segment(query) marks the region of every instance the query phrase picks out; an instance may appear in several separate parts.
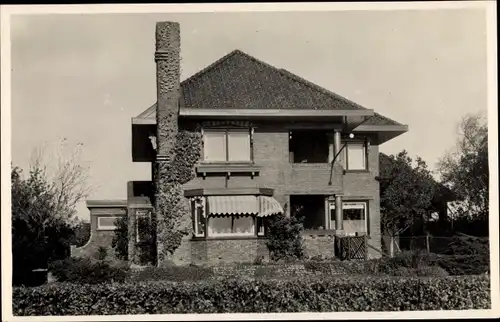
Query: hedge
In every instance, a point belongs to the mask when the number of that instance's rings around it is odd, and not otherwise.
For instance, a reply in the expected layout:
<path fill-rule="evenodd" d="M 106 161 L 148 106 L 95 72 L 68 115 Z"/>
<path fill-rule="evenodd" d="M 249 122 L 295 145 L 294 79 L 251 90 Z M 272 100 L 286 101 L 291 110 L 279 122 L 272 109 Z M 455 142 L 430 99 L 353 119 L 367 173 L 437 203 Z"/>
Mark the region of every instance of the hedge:
<path fill-rule="evenodd" d="M 490 308 L 490 279 L 486 274 L 476 276 L 421 278 L 390 277 L 346 278 L 299 278 L 291 280 L 272 280 L 224 279 L 194 283 L 184 282 L 179 283 L 167 282 L 142 282 L 122 284 L 80 285 L 62 283 L 33 288 L 13 288 L 13 311 L 15 315 L 27 316 L 40 315 L 90 315 L 135 314 L 201 313 L 298 312 L 383 311 L 485 309 Z"/>
<path fill-rule="evenodd" d="M 207 267 L 187 266 L 168 266 L 166 267 L 148 267 L 143 270 L 131 273 L 129 279 L 132 281 L 150 281 L 161 280 L 177 282 L 186 281 L 199 281 L 208 279 L 213 277 L 213 272 L 212 268 Z"/>

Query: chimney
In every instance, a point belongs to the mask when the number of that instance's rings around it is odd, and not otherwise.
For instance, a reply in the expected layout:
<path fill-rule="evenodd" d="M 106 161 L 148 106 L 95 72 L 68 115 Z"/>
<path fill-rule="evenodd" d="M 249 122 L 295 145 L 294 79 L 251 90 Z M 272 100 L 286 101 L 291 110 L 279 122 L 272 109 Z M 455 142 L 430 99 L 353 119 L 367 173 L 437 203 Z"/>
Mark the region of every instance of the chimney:
<path fill-rule="evenodd" d="M 170 162 L 172 156 L 175 139 L 178 129 L 178 117 L 180 93 L 180 28 L 178 23 L 174 22 L 158 22 L 156 25 L 156 48 L 155 57 L 157 76 L 157 106 L 156 110 L 157 120 L 157 161 L 163 161 Z"/>

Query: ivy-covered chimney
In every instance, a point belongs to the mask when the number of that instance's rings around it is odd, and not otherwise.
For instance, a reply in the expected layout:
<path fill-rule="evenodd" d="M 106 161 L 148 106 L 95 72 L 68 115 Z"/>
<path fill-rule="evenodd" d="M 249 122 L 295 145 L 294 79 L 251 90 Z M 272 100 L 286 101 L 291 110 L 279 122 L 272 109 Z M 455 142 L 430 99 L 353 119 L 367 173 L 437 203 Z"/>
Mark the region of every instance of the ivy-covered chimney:
<path fill-rule="evenodd" d="M 172 162 L 175 158 L 174 151 L 178 129 L 178 122 L 180 91 L 180 28 L 177 22 L 157 22 L 156 27 L 156 49 L 155 54 L 157 81 L 157 153 L 155 170 L 153 174 L 153 178 L 155 185 L 155 213 L 157 265 L 161 266 L 165 259 L 179 245 L 176 238 L 178 228 L 176 223 L 178 195 L 182 192 L 180 186 L 171 176 Z"/>
<path fill-rule="evenodd" d="M 169 162 L 172 156 L 172 150 L 175 143 L 175 139 L 178 129 L 178 120 L 180 89 L 180 28 L 178 23 L 174 22 L 158 22 L 156 26 L 156 50 L 155 54 L 157 81 L 157 160 Z"/>

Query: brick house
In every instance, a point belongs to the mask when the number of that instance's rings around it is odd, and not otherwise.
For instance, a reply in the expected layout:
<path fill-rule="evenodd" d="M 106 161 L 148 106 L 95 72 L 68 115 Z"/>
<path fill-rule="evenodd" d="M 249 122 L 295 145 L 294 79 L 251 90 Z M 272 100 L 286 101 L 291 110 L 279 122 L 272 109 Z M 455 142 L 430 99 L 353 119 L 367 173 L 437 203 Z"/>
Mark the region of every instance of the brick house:
<path fill-rule="evenodd" d="M 178 170 L 172 166 L 167 173 L 157 169 L 173 164 L 183 157 L 171 141 L 181 131 L 199 133 L 201 145 L 196 160 L 191 160 L 188 179 L 177 182 L 183 196 L 172 209 L 183 209 L 179 218 L 187 229 L 175 251 L 157 259 L 159 265 L 169 260 L 178 264 L 235 261 L 252 261 L 258 256 L 267 257 L 265 242 L 268 218 L 277 214 L 302 217 L 304 224 L 304 242 L 308 256 L 336 256 L 335 239 L 341 236 L 366 236 L 369 257 L 376 257 L 381 246 L 379 196 L 379 146 L 407 131 L 408 127 L 305 80 L 285 70 L 270 65 L 238 50 L 233 51 L 184 81 L 180 82 L 180 39 L 178 23 L 164 22 L 157 24 L 155 60 L 157 64 L 157 102 L 132 120 L 132 161 L 151 163 L 151 180 L 128 182 L 127 202 L 88 202 L 93 216 L 116 217 L 124 214 L 121 210 L 125 204 L 129 225 L 129 260 L 137 261 L 141 234 L 137 228 L 141 218 L 151 223 L 151 214 L 155 212 L 159 223 L 165 218 L 158 201 L 158 188 L 172 183 L 161 176 Z M 158 254 L 165 252 L 160 236 L 164 226 L 156 224 Z M 109 224 L 109 219 L 97 219 L 92 227 L 98 229 L 100 220 Z"/>

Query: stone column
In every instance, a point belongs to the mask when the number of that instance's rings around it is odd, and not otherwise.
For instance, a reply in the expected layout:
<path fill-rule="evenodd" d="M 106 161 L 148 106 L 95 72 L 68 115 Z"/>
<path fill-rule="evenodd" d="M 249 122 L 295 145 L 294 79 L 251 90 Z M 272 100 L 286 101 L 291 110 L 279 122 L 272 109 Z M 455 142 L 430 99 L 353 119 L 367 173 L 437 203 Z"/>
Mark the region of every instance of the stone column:
<path fill-rule="evenodd" d="M 342 199 L 342 195 L 337 194 L 336 196 L 335 194 L 335 220 L 336 228 L 335 226 L 336 234 L 343 234 L 344 227 L 343 226 L 343 214 Z"/>
<path fill-rule="evenodd" d="M 336 152 L 335 148 L 334 137 L 334 133 L 328 133 L 327 139 L 328 137 L 328 163 L 330 163 L 332 162 Z"/>
<path fill-rule="evenodd" d="M 159 22 L 156 26 L 156 50 L 155 55 L 157 82 L 157 150 L 155 178 L 155 183 L 156 191 L 165 189 L 164 185 L 176 185 L 163 177 L 167 171 L 173 158 L 173 150 L 176 140 L 176 136 L 178 132 L 178 119 L 180 92 L 180 27 L 178 23 L 174 22 Z M 161 212 L 163 200 L 155 196 L 155 209 L 158 230 L 156 236 L 161 234 L 163 218 L 164 214 Z M 157 241 L 158 266 L 163 258 L 164 250 L 163 243 Z"/>
<path fill-rule="evenodd" d="M 334 144 L 334 155 L 336 155 L 338 154 L 341 148 L 341 135 L 340 130 L 335 130 L 334 135 L 333 146 Z M 336 161 L 336 163 L 340 163 L 340 155 L 338 155 Z"/>

